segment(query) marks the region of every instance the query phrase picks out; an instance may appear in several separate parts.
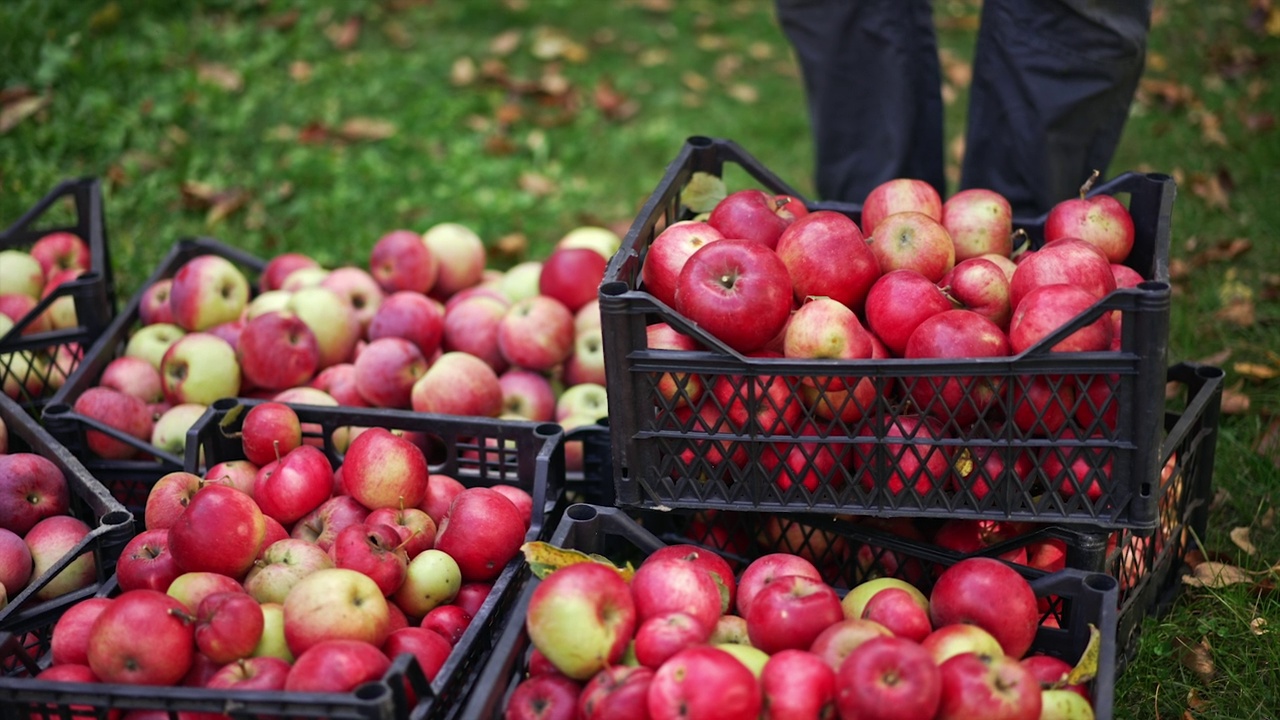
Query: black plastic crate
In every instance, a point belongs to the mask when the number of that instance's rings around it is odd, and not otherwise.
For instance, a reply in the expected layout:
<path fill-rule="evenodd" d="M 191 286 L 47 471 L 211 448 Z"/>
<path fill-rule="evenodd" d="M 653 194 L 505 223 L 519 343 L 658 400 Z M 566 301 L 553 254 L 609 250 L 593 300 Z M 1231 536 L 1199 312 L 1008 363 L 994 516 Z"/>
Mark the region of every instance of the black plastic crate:
<path fill-rule="evenodd" d="M 693 216 L 681 202 L 681 192 L 695 171 L 723 175 L 738 168 L 768 191 L 801 196 L 733 142 L 694 136 L 683 146 L 627 233 L 600 286 L 617 502 L 633 508 L 688 508 L 1015 520 L 1087 524 L 1099 527 L 1153 529 L 1159 521 L 1158 483 L 1170 302 L 1168 252 L 1174 181 L 1164 175 L 1127 173 L 1093 188 L 1091 192 L 1125 196 L 1135 224 L 1135 245 L 1127 263 L 1147 280 L 1136 288 L 1116 290 L 1039 344 L 1014 357 L 942 360 L 902 359 L 843 361 L 748 357 L 736 352 L 645 291 L 639 275 L 649 244 L 665 225 Z M 942 408 L 939 433 L 915 432 L 911 447 L 889 435 L 905 414 L 900 400 L 911 386 L 933 396 L 947 380 L 970 384 L 989 379 L 999 388 L 993 409 L 974 423 Z M 945 455 L 952 461 L 965 450 L 998 455 L 1007 469 L 1025 454 L 1034 465 L 1026 481 L 1007 470 L 961 478 L 950 463 L 907 479 L 902 490 L 891 490 L 890 479 L 904 453 Z M 1050 353 L 1063 337 L 1115 310 L 1123 314 L 1123 336 L 1118 352 Z M 1070 385 L 1073 397 L 1036 412 L 1030 433 L 998 419 L 1010 415 L 1021 390 L 1037 381 L 1059 390 Z M 821 392 L 838 417 L 828 422 L 802 396 L 805 385 L 821 387 L 828 376 L 852 386 L 862 381 L 875 389 L 864 405 L 855 406 L 831 391 Z M 663 321 L 701 343 L 702 351 L 650 350 L 645 327 Z M 1052 433 L 1036 433 L 1051 410 L 1064 412 L 1070 419 Z M 860 221 L 860 206 L 835 203 L 808 204 L 813 209 L 838 210 Z M 724 420 L 730 403 L 741 403 L 749 419 L 737 428 Z M 1043 217 L 1021 224 L 1036 248 L 1043 241 Z M 683 389 L 673 398 L 663 397 L 657 383 L 669 373 Z M 791 415 L 771 429 L 754 416 L 767 410 Z M 696 377 L 705 388 L 719 381 L 730 393 L 693 392 L 689 381 Z M 806 420 L 826 428 L 821 435 L 801 435 Z M 769 461 L 793 452 L 803 459 L 795 466 Z M 786 397 L 769 397 L 760 388 L 776 381 Z M 1078 478 L 1059 469 L 1075 464 L 1085 468 Z M 1102 391 L 1097 397 L 1074 391 L 1087 385 Z M 811 490 L 801 481 L 807 472 L 815 473 Z M 1098 419 L 1113 412 L 1115 421 Z"/>
<path fill-rule="evenodd" d="M 1168 376 L 1185 390 L 1185 405 L 1181 413 L 1169 412 L 1164 422 L 1168 433 L 1162 452 L 1160 523 L 1150 535 L 1126 529 L 1107 531 L 1081 526 L 993 522 L 984 529 L 996 536 L 1010 538 L 973 553 L 957 553 L 931 543 L 940 522 L 936 519 L 902 519 L 888 523 L 872 518 L 720 511 L 683 511 L 644 514 L 646 521 L 667 543 L 691 542 L 713 549 L 743 565 L 756 554 L 777 547 L 808 557 L 823 571 L 829 584 L 846 587 L 883 574 L 929 584 L 932 572 L 913 558 L 927 552 L 957 559 L 978 555 L 1004 558 L 1052 541 L 1064 552 L 1066 568 L 1106 574 L 1116 580 L 1118 672 L 1133 658 L 1144 618 L 1165 611 L 1179 593 L 1186 555 L 1204 537 L 1210 500 L 1223 374 L 1217 367 L 1181 364 L 1170 367 Z M 1043 575 L 1042 571 L 1026 568 L 1028 575 Z"/>
<path fill-rule="evenodd" d="M 1075 662 L 1084 651 L 1090 639 L 1089 625 L 1097 627 L 1101 636 L 1098 671 L 1091 688 L 1096 716 L 1100 720 L 1111 719 L 1115 677 L 1115 579 L 1096 573 L 1068 569 L 1048 575 L 1027 573 L 1035 592 L 1044 602 L 1044 619 L 1031 650 Z M 549 542 L 559 547 L 635 561 L 667 544 L 689 541 L 680 535 L 656 535 L 644 525 L 686 524 L 701 511 L 664 514 L 641 510 L 639 523 L 621 509 L 578 504 L 570 507 Z M 468 720 L 500 719 L 510 692 L 524 676 L 530 645 L 523 619 L 538 581 L 532 575 L 519 594 L 512 616 L 459 717 Z M 917 583 L 927 594 L 933 575 L 961 558 L 892 537 L 874 539 L 883 543 L 876 551 L 886 560 L 891 554 L 903 568 L 918 567 L 924 570 Z M 765 553 L 790 550 L 785 544 L 761 544 L 742 556 L 727 554 L 727 559 L 746 562 Z M 840 533 L 848 542 L 871 542 L 873 538 L 861 534 L 860 526 L 846 523 Z M 837 588 L 847 590 L 850 585 L 837 584 Z"/>
<path fill-rule="evenodd" d="M 63 284 L 39 301 L 27 315 L 17 320 L 8 332 L 0 335 L 0 386 L 29 413 L 38 417 L 42 408 L 75 370 L 87 349 L 104 331 L 114 316 L 116 300 L 100 183 L 96 178 L 88 177 L 63 181 L 10 226 L 0 232 L 0 250 L 28 250 L 44 235 L 58 231 L 73 233 L 86 242 L 90 252 L 89 269 L 75 280 Z M 77 326 L 24 334 L 46 310 L 61 298 L 71 298 L 76 310 Z M 75 217 L 74 223 L 61 219 L 62 203 L 72 204 Z"/>
<path fill-rule="evenodd" d="M 171 711 L 225 712 L 231 706 L 237 718 L 413 718 L 426 720 L 443 717 L 467 694 L 510 613 L 525 568 L 523 558 L 517 557 L 498 575 L 487 598 L 433 681 L 428 683 L 417 664 L 407 656 L 396 659 L 381 681 L 364 685 L 351 694 L 326 694 L 232 691 L 177 687 L 141 687 L 38 682 L 20 676 L 41 665 L 41 657 L 47 649 L 47 634 L 60 613 L 43 616 L 44 644 L 24 653 L 22 669 L 0 680 L 0 707 L 20 707 L 23 717 L 62 717 L 73 706 L 85 706 L 104 719 L 109 709 L 159 708 Z M 528 491 L 535 500 L 527 540 L 545 539 L 563 506 L 563 430 L 555 424 L 430 415 L 394 410 L 293 405 L 301 420 L 309 427 L 306 437 L 319 443 L 335 465 L 341 461 L 340 442 L 334 434 L 342 428 L 377 427 L 406 431 L 422 439 L 431 472 L 450 474 L 467 486 L 513 485 Z M 209 464 L 245 457 L 237 433 L 248 409 L 262 401 L 227 399 L 216 401 L 188 434 L 187 459 L 191 468 L 202 449 Z M 15 653 L 0 634 L 0 655 Z M 411 705 L 404 691 L 407 683 L 418 699 Z"/>
<path fill-rule="evenodd" d="M 9 433 L 9 453 L 26 452 L 44 456 L 60 469 L 68 484 L 70 503 L 70 514 L 89 525 L 91 531 L 55 565 L 38 577 L 32 577 L 25 588 L 0 609 L 0 632 L 26 633 L 47 613 L 58 612 L 80 599 L 95 594 L 111 577 L 121 551 L 134 534 L 134 517 L 85 468 L 72 454 L 59 444 L 29 415 L 14 401 L 0 394 L 0 418 Z M 86 553 L 94 554 L 96 570 L 96 581 L 82 589 L 42 602 L 34 595 L 71 562 Z M 11 669 L 0 653 L 0 672 Z"/>
<path fill-rule="evenodd" d="M 151 487 L 163 475 L 184 468 L 185 459 L 120 432 L 74 411 L 74 402 L 88 389 L 95 386 L 108 363 L 122 354 L 131 335 L 140 325 L 139 308 L 145 289 L 159 280 L 173 277 L 185 262 L 202 255 L 218 255 L 234 262 L 252 282 L 261 272 L 267 261 L 209 238 L 194 238 L 177 241 L 151 275 L 95 342 L 86 349 L 84 360 L 45 406 L 42 421 L 54 437 L 81 458 L 86 467 L 110 489 L 113 495 L 139 516 Z M 88 429 L 103 432 L 136 448 L 140 454 L 136 459 L 122 460 L 101 458 L 89 450 L 86 439 Z"/>

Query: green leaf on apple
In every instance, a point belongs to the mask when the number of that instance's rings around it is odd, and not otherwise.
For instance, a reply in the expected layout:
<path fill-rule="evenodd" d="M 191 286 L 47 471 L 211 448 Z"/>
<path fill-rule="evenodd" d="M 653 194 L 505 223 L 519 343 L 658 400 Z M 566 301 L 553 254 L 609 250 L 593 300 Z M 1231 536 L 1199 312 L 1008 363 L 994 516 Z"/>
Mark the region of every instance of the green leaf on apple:
<path fill-rule="evenodd" d="M 681 193 L 681 202 L 695 213 L 709 212 L 722 200 L 727 196 L 727 188 L 722 178 L 712 174 L 700 171 L 693 174 Z"/>

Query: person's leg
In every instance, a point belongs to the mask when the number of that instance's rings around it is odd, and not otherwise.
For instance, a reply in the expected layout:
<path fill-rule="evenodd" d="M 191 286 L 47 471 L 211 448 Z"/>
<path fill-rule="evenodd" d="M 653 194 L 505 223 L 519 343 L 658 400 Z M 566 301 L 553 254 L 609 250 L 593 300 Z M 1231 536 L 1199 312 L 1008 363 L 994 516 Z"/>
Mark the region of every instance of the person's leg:
<path fill-rule="evenodd" d="M 871 189 L 889 178 L 908 177 L 925 180 L 944 193 L 942 110 L 938 53 L 929 0 L 776 0 L 779 23 L 796 52 L 803 75 L 816 154 L 816 186 L 821 199 L 861 203 Z"/>
<path fill-rule="evenodd" d="M 1094 169 L 1105 172 L 1116 150 L 1143 67 L 1152 0 L 985 0 L 975 56 L 961 186 L 995 189 L 1008 197 L 1018 217 L 1031 218 L 1047 212 L 1053 204 L 1075 194 Z"/>

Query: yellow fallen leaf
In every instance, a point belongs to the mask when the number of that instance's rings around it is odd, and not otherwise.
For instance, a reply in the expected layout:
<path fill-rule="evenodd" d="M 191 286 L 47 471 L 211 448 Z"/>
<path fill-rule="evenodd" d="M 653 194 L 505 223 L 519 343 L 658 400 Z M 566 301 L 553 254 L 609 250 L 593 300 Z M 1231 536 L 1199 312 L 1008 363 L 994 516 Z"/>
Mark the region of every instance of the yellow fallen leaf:
<path fill-rule="evenodd" d="M 0 134 L 4 134 L 11 130 L 24 120 L 34 115 L 49 105 L 52 97 L 48 95 L 37 95 L 23 98 L 5 105 L 0 110 Z"/>
<path fill-rule="evenodd" d="M 526 542 L 521 546 L 521 550 L 534 575 L 540 579 L 544 578 L 552 572 L 560 568 L 585 562 L 597 562 L 617 570 L 625 581 L 630 582 L 634 569 L 630 564 L 620 569 L 606 558 L 598 555 L 590 555 L 576 550 L 561 548 L 542 541 Z"/>
<path fill-rule="evenodd" d="M 1195 674 L 1204 682 L 1210 682 L 1216 673 L 1216 669 L 1211 653 L 1211 648 L 1206 638 L 1197 643 L 1193 643 L 1188 638 L 1178 637 L 1173 641 L 1178 650 L 1178 657 L 1181 663 Z"/>
<path fill-rule="evenodd" d="M 1236 527 L 1230 531 L 1230 537 L 1234 544 L 1249 555 L 1255 555 L 1258 549 L 1252 543 L 1250 539 L 1250 531 L 1248 527 Z"/>
<path fill-rule="evenodd" d="M 1255 617 L 1250 623 L 1251 632 L 1255 635 L 1260 636 L 1268 633 L 1267 622 L 1265 618 L 1259 617 Z"/>
<path fill-rule="evenodd" d="M 759 92 L 754 86 L 743 83 L 734 83 L 728 88 L 727 95 L 744 104 L 755 104 L 759 99 Z"/>
<path fill-rule="evenodd" d="M 1232 368 L 1236 373 L 1255 380 L 1268 380 L 1273 379 L 1280 375 L 1280 370 L 1269 366 L 1257 363 L 1242 362 L 1238 362 L 1233 364 Z"/>
<path fill-rule="evenodd" d="M 1198 564 L 1190 575 L 1183 575 L 1182 582 L 1187 585 L 1197 587 L 1220 588 L 1235 584 L 1251 582 L 1252 578 L 1250 573 L 1238 567 L 1224 563 L 1213 561 L 1208 561 Z"/>
<path fill-rule="evenodd" d="M 396 135 L 398 131 L 397 126 L 392 122 L 376 118 L 360 117 L 355 117 L 344 122 L 339 131 L 340 135 L 349 140 L 368 140 L 373 141 L 387 139 Z"/>
<path fill-rule="evenodd" d="M 210 62 L 197 64 L 197 80 L 217 86 L 229 92 L 236 93 L 243 89 L 243 77 L 239 72 L 232 68 L 223 64 Z"/>
<path fill-rule="evenodd" d="M 1231 415 L 1245 414 L 1249 411 L 1251 403 L 1249 396 L 1234 388 L 1224 388 L 1221 401 L 1221 412 Z"/>
<path fill-rule="evenodd" d="M 1059 682 L 1061 686 L 1086 683 L 1096 677 L 1100 651 L 1101 639 L 1100 632 L 1096 626 L 1089 624 L 1089 631 L 1090 635 L 1087 646 L 1076 664 L 1064 679 Z"/>

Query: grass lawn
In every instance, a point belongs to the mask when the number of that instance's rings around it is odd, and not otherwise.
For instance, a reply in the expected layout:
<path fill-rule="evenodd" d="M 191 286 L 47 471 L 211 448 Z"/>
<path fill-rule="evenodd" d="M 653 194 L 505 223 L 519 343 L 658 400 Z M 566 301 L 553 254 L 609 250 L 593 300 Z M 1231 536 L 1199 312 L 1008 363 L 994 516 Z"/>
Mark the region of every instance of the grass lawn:
<path fill-rule="evenodd" d="M 325 264 L 364 263 L 376 238 L 390 229 L 456 221 L 470 226 L 490 243 L 495 267 L 541 256 L 567 230 L 590 223 L 624 229 L 686 136 L 731 137 L 801 191 L 811 191 L 812 150 L 798 70 L 766 0 L 501 0 L 396 0 L 313 3 L 247 0 L 195 3 L 45 0 L 10 0 L 0 6 L 0 225 L 7 225 L 61 179 L 85 174 L 104 177 L 111 248 L 122 300 L 132 294 L 172 243 L 182 236 L 210 235 L 265 257 L 284 251 L 306 251 Z M 1280 495 L 1280 171 L 1280 74 L 1280 3 L 1156 0 L 1147 74 L 1110 174 L 1129 169 L 1169 173 L 1179 182 L 1171 255 L 1175 286 L 1169 360 L 1204 360 L 1225 367 L 1228 392 L 1219 443 L 1207 550 L 1251 573 L 1251 581 L 1222 589 L 1188 589 L 1165 617 L 1146 619 L 1138 657 L 1118 682 L 1116 718 L 1275 718 L 1280 708 L 1280 601 L 1275 593 L 1280 554 L 1274 507 Z M 961 137 L 977 1 L 945 0 L 934 4 L 944 55 L 949 137 Z M 949 161 L 954 172 L 961 149 L 953 140 Z"/>

